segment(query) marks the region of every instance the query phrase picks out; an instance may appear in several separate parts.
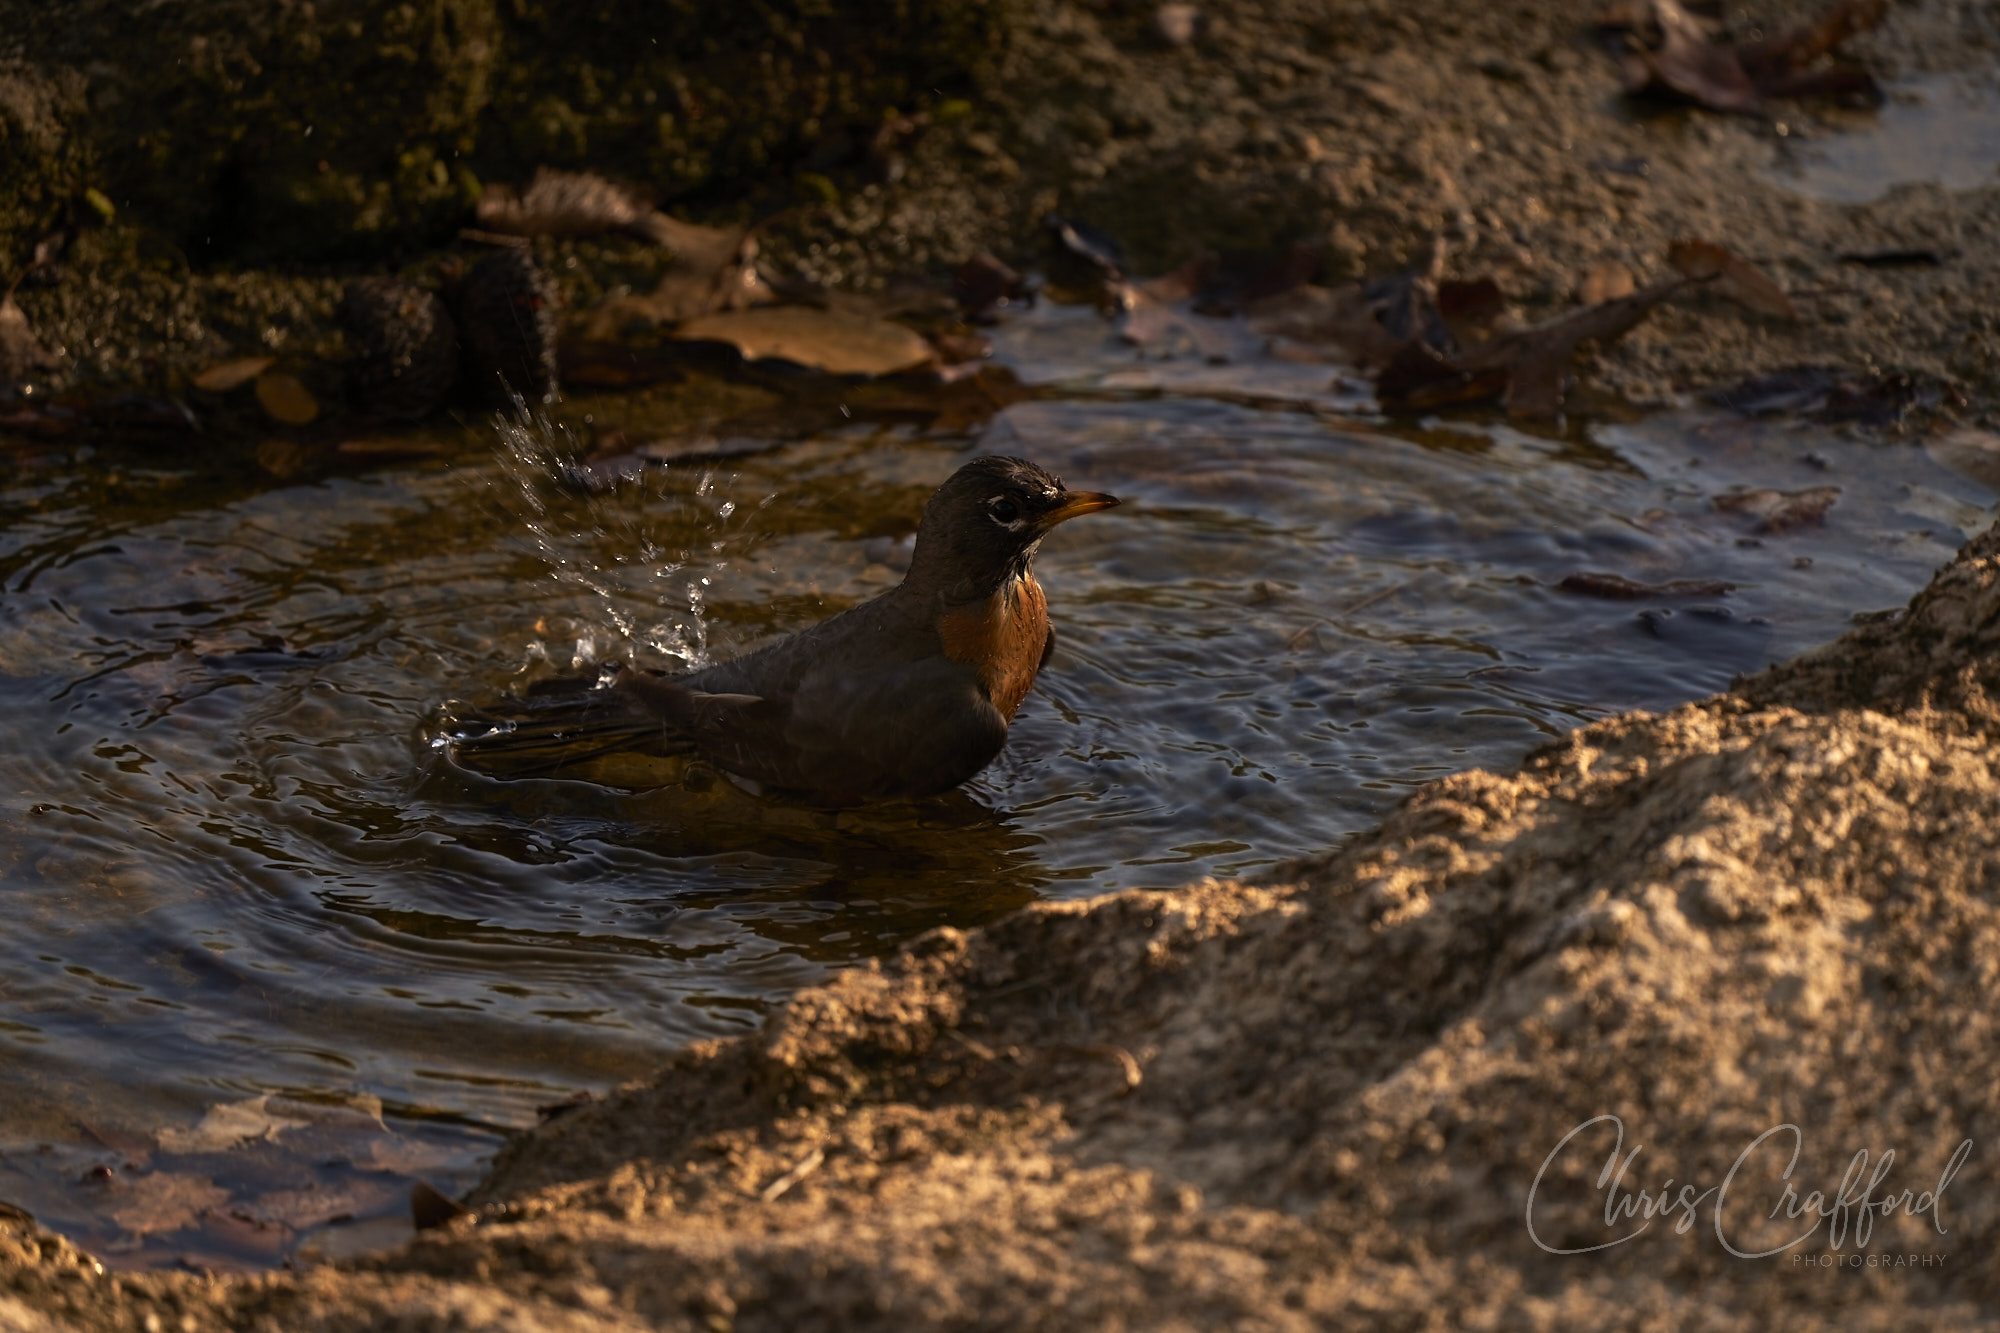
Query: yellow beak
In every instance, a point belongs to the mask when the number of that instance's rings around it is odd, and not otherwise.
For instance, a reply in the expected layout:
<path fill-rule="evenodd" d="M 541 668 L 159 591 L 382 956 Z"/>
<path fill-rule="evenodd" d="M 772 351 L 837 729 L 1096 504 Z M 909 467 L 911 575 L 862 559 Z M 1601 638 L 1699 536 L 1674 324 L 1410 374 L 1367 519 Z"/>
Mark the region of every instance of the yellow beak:
<path fill-rule="evenodd" d="M 1045 531 L 1071 518 L 1113 508 L 1121 503 L 1117 497 L 1105 493 L 1089 492 L 1074 492 L 1068 494 L 1061 503 L 1041 516 L 1037 524 L 1038 529 Z"/>

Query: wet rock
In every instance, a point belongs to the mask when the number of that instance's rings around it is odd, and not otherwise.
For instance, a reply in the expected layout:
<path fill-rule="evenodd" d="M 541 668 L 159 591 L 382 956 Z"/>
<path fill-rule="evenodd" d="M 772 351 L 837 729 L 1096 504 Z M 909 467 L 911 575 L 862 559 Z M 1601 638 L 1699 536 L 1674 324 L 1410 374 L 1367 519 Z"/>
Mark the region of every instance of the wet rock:
<path fill-rule="evenodd" d="M 552 284 L 528 250 L 509 248 L 498 250 L 477 261 L 465 275 L 448 289 L 447 295 L 459 325 L 466 390 L 481 401 L 502 405 L 516 394 L 532 405 L 553 400 L 558 380 L 556 298 Z"/>
<path fill-rule="evenodd" d="M 454 320 L 439 295 L 395 278 L 381 277 L 357 280 L 346 288 L 338 314 L 355 357 L 349 368 L 349 396 L 362 412 L 397 421 L 417 421 L 440 409 L 450 397 L 459 375 L 460 348 Z"/>
<path fill-rule="evenodd" d="M 9 292 L 0 297 L 0 391 L 11 391 L 37 371 L 47 369 L 56 364 L 55 360 L 37 340 L 26 317 Z"/>
<path fill-rule="evenodd" d="M 1154 27 L 1160 41 L 1171 47 L 1186 47 L 1197 41 L 1203 22 L 1203 15 L 1199 6 L 1187 3 L 1166 3 L 1158 6 L 1154 13 Z"/>

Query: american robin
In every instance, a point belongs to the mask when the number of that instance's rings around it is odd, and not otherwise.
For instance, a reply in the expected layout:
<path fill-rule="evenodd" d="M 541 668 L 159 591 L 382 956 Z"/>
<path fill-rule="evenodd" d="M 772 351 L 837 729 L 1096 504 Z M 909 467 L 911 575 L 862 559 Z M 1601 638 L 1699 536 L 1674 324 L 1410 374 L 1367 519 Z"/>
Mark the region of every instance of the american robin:
<path fill-rule="evenodd" d="M 908 572 L 898 586 L 859 606 L 737 659 L 679 676 L 622 668 L 606 682 L 556 682 L 496 710 L 456 713 L 446 725 L 450 752 L 470 767 L 505 776 L 547 775 L 564 766 L 617 750 L 691 754 L 765 786 L 838 802 L 940 794 L 985 769 L 1005 745 L 1009 724 L 1055 645 L 1045 595 L 1031 567 L 1041 541 L 1058 523 L 1119 504 L 1110 494 L 1069 491 L 1055 475 L 1019 458 L 983 457 L 961 467 L 930 497 L 921 519 Z"/>

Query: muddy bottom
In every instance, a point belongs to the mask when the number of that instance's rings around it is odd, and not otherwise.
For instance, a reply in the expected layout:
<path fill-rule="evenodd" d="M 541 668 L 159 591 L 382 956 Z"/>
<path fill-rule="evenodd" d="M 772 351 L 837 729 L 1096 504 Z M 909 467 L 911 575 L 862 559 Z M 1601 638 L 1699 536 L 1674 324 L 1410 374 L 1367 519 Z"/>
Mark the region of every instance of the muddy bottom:
<path fill-rule="evenodd" d="M 1822 427 L 1695 414 L 1532 435 L 1482 419 L 1388 423 L 1326 366 L 1142 361 L 1090 313 L 1043 307 L 998 331 L 997 355 L 1036 388 L 975 435 L 856 423 L 727 460 L 668 464 L 596 493 L 558 482 L 543 423 L 485 426 L 449 460 L 280 484 L 235 466 L 121 450 L 26 457 L 0 490 L 0 808 L 12 833 L 0 853 L 9 924 L 0 942 L 0 1028 L 12 1093 L 0 1110 L 0 1195 L 119 1263 L 272 1264 L 306 1244 L 333 1252 L 393 1237 L 413 1178 L 466 1185 L 503 1135 L 569 1095 L 647 1071 L 667 1048 L 748 1029 L 775 999 L 937 924 L 973 925 L 1029 901 L 1254 872 L 1370 825 L 1415 784 L 1470 766 L 1500 766 L 1586 718 L 1684 701 L 1839 634 L 1855 614 L 1900 605 L 1987 515 L 1992 495 L 1907 446 L 1856 443 Z M 534 672 L 631 654 L 654 664 L 728 654 L 872 595 L 892 582 L 926 493 L 973 451 L 1024 454 L 1128 506 L 1060 531 L 1040 558 L 1061 642 L 1001 761 L 951 800 L 836 816 L 753 798 L 701 771 L 616 763 L 587 781 L 485 783 L 444 765 L 427 729 L 443 699 L 492 695 Z M 691 394 L 735 391 L 698 383 L 564 405 L 575 428 L 649 439 Z"/>

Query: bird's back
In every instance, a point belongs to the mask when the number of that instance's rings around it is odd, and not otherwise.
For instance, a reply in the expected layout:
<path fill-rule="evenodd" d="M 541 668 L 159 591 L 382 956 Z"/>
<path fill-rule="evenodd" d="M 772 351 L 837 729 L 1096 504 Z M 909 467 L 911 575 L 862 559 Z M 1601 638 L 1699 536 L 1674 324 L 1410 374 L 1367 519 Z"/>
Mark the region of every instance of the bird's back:
<path fill-rule="evenodd" d="M 685 676 L 666 678 L 627 674 L 617 686 L 696 752 L 730 772 L 769 785 L 841 801 L 934 794 L 960 784 L 986 766 L 1005 743 L 1007 718 L 987 695 L 978 666 L 946 656 L 930 609 L 900 588 L 754 652 Z"/>

